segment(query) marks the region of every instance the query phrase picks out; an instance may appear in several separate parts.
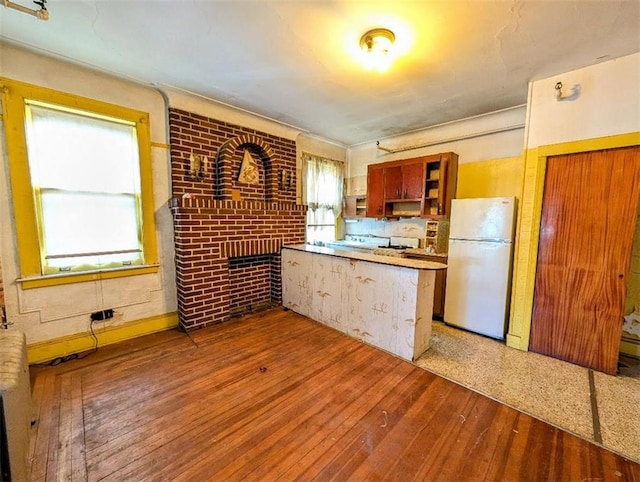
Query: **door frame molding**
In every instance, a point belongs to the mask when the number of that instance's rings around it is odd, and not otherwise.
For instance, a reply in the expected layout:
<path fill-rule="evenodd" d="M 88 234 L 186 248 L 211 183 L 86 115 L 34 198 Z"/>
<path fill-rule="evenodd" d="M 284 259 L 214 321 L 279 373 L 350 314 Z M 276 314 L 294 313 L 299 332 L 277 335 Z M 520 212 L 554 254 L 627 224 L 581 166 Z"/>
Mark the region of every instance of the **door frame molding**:
<path fill-rule="evenodd" d="M 640 132 L 625 134 L 547 145 L 525 150 L 524 156 L 525 160 L 521 201 L 518 205 L 518 218 L 514 262 L 509 330 L 506 339 L 507 346 L 528 352 L 532 317 L 539 237 L 547 158 L 551 156 L 635 146 L 640 146 Z"/>

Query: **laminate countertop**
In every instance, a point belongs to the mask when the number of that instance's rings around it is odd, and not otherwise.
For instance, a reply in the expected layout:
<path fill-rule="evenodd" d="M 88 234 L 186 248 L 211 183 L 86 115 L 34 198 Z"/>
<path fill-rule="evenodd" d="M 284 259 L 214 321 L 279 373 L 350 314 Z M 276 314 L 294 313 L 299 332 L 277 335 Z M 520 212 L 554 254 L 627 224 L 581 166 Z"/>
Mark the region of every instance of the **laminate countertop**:
<path fill-rule="evenodd" d="M 299 245 L 283 246 L 283 249 L 291 249 L 311 253 L 320 254 L 370 262 L 394 266 L 424 270 L 439 270 L 448 268 L 446 264 L 437 262 L 391 256 L 378 255 L 350 250 L 343 250 L 331 248 L 303 244 Z"/>

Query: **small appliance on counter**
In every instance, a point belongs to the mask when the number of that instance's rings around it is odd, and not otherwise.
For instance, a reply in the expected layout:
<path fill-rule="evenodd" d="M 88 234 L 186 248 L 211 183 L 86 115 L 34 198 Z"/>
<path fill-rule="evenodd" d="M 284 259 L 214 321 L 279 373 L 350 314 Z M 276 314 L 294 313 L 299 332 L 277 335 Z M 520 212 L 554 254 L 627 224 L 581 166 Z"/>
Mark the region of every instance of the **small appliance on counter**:
<path fill-rule="evenodd" d="M 515 229 L 516 201 L 513 197 L 495 198 L 453 199 L 451 205 L 450 228 L 448 251 L 448 264 L 444 313 L 444 323 L 456 326 L 497 339 L 504 339 L 507 328 L 508 305 L 510 293 L 513 247 Z"/>

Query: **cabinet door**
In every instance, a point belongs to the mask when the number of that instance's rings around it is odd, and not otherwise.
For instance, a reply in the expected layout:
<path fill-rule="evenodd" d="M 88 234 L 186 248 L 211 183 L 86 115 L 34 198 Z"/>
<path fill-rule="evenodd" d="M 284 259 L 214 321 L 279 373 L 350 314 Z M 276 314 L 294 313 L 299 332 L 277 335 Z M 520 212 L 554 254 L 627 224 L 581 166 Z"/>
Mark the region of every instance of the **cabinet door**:
<path fill-rule="evenodd" d="M 344 218 L 365 217 L 366 213 L 366 197 L 363 195 L 348 195 L 343 197 L 343 211 L 342 215 Z"/>
<path fill-rule="evenodd" d="M 435 280 L 433 311 L 433 315 L 439 319 L 443 319 L 444 313 L 445 292 L 446 284 L 446 269 L 436 271 Z"/>
<path fill-rule="evenodd" d="M 385 168 L 373 165 L 368 166 L 367 191 L 367 217 L 384 217 L 384 169 Z"/>
<path fill-rule="evenodd" d="M 447 153 L 442 156 L 441 163 L 441 169 L 443 177 L 440 186 L 439 204 L 440 208 L 439 214 L 444 215 L 449 215 L 451 207 L 451 200 L 456 197 L 457 185 L 458 155 L 452 153 Z"/>
<path fill-rule="evenodd" d="M 445 294 L 447 270 L 443 269 L 444 270 L 437 270 L 435 274 L 434 299 L 433 304 L 433 316 L 442 320 L 444 315 Z M 426 261 L 442 263 L 447 264 L 447 258 L 434 256 L 425 258 Z"/>
<path fill-rule="evenodd" d="M 313 271 L 311 263 L 312 259 L 311 254 L 289 249 L 282 249 L 281 256 L 282 305 L 304 316 L 311 316 L 313 305 Z"/>
<path fill-rule="evenodd" d="M 425 163 L 416 163 L 408 165 L 402 167 L 402 178 L 403 188 L 402 199 L 420 200 L 423 195 L 424 187 L 424 181 Z"/>
<path fill-rule="evenodd" d="M 343 199 L 343 218 L 356 217 L 356 208 L 357 198 L 354 196 L 345 196 Z"/>
<path fill-rule="evenodd" d="M 402 166 L 395 166 L 393 167 L 388 167 L 384 169 L 384 193 L 385 201 L 400 199 L 403 197 L 403 173 Z"/>
<path fill-rule="evenodd" d="M 438 204 L 438 215 L 445 215 L 450 213 L 450 199 L 451 197 L 448 192 L 448 171 L 449 165 L 447 157 L 443 157 L 440 163 L 440 170 L 441 180 L 439 185 Z"/>

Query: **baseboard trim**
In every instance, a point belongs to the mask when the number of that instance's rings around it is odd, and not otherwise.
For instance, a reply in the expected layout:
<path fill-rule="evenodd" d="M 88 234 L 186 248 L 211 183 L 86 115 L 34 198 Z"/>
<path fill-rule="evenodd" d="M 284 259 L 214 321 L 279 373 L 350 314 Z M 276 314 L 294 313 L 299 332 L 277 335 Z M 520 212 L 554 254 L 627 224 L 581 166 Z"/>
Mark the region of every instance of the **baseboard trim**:
<path fill-rule="evenodd" d="M 507 333 L 506 338 L 506 345 L 512 348 L 518 349 L 524 351 L 528 351 L 527 347 L 521 347 L 522 340 L 520 336 L 512 335 Z"/>
<path fill-rule="evenodd" d="M 94 331 L 97 338 L 99 347 L 142 336 L 178 327 L 178 314 L 174 312 L 143 319 L 116 326 L 101 327 L 94 325 Z M 44 362 L 75 353 L 79 353 L 93 348 L 95 344 L 92 334 L 88 331 L 28 345 L 27 352 L 29 364 Z"/>

